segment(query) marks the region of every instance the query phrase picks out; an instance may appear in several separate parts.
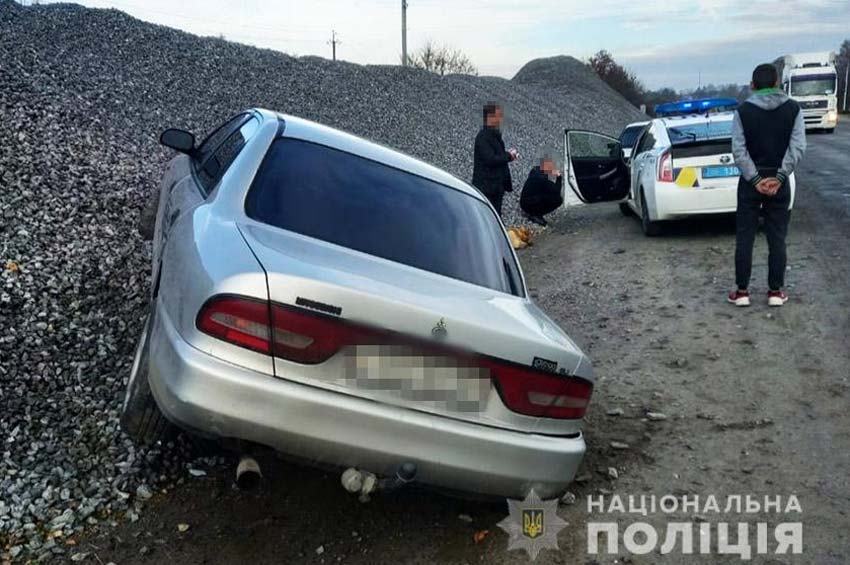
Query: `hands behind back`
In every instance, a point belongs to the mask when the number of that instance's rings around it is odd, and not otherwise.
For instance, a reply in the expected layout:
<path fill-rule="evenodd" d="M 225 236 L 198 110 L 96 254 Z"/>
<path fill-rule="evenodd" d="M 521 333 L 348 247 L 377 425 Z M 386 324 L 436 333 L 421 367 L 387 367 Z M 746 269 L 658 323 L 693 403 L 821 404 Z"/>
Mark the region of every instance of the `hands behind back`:
<path fill-rule="evenodd" d="M 762 194 L 768 196 L 774 196 L 778 191 L 782 184 L 777 178 L 771 177 L 761 180 L 756 186 L 757 191 Z"/>

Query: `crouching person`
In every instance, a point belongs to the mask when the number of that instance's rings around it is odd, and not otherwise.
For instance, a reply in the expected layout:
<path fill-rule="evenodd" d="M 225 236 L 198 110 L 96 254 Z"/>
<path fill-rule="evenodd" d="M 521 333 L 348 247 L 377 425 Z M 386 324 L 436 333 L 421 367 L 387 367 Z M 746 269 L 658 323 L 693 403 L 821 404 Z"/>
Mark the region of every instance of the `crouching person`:
<path fill-rule="evenodd" d="M 556 167 L 553 158 L 546 156 L 541 159 L 540 165 L 532 168 L 522 190 L 520 200 L 520 206 L 527 219 L 541 226 L 545 226 L 549 224 L 543 217 L 562 205 L 564 199 L 562 174 Z"/>

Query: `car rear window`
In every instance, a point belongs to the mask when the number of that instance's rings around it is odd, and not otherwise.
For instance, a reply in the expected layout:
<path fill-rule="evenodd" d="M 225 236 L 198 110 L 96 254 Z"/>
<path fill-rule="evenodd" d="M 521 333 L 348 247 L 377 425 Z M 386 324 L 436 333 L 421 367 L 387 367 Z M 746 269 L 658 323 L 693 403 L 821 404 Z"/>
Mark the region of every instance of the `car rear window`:
<path fill-rule="evenodd" d="M 493 211 L 483 202 L 463 192 L 395 168 L 345 152 L 314 143 L 282 137 L 272 144 L 247 195 L 246 214 L 255 220 L 304 235 L 431 272 L 496 290 L 522 296 L 519 272 L 506 236 Z"/>
<path fill-rule="evenodd" d="M 670 140 L 673 145 L 731 138 L 733 121 L 729 120 L 706 122 L 672 126 L 668 126 L 667 130 Z"/>

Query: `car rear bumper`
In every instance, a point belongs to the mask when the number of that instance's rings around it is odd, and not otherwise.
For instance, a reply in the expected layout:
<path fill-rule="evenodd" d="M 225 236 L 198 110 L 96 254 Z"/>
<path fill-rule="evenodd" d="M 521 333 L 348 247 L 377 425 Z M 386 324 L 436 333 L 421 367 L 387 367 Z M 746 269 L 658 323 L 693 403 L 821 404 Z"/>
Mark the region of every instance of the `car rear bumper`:
<path fill-rule="evenodd" d="M 697 188 L 689 189 L 680 187 L 673 183 L 659 183 L 656 187 L 655 202 L 657 215 L 652 220 L 668 220 L 703 214 L 715 214 L 734 213 L 737 209 L 737 190 L 738 178 L 729 186 L 710 188 Z M 796 176 L 792 173 L 789 179 L 791 191 L 791 197 L 789 209 L 793 209 L 796 191 Z"/>
<path fill-rule="evenodd" d="M 671 183 L 658 184 L 657 189 L 656 200 L 658 220 L 664 220 L 693 215 L 706 214 L 718 214 L 735 212 L 737 207 L 737 176 L 733 185 L 727 187 L 707 188 L 683 188 Z"/>
<path fill-rule="evenodd" d="M 156 401 L 166 417 L 180 427 L 224 438 L 235 438 L 255 442 L 318 463 L 344 467 L 352 466 L 392 477 L 401 464 L 410 460 L 418 466 L 417 482 L 482 494 L 523 498 L 532 487 L 540 497 L 549 498 L 564 491 L 573 478 L 585 453 L 584 437 L 555 437 L 504 430 L 383 404 L 280 379 L 231 364 L 200 351 L 184 341 L 159 305 L 151 339 L 150 384 Z"/>

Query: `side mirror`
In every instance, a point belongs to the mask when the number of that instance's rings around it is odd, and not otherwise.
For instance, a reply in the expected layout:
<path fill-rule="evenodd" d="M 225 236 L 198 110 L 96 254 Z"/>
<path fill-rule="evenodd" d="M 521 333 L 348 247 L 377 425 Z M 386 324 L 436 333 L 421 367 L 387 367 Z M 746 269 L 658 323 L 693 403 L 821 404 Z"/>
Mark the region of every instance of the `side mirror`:
<path fill-rule="evenodd" d="M 195 147 L 195 136 L 191 133 L 183 130 L 171 128 L 164 131 L 160 137 L 160 143 L 177 151 L 188 155 L 192 155 Z"/>

